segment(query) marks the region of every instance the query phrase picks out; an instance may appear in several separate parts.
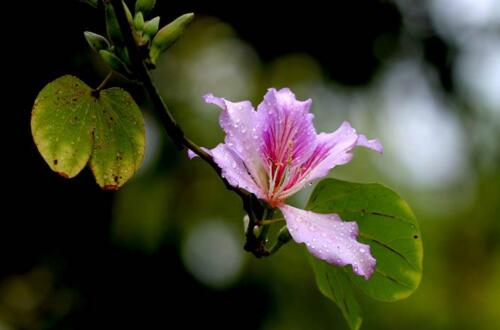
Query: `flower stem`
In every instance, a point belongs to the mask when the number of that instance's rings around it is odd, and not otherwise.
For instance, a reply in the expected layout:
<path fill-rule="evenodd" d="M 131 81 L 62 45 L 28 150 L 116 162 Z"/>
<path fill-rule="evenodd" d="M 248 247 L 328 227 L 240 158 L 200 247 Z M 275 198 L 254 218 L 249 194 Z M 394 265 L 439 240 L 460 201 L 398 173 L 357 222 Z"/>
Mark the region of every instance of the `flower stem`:
<path fill-rule="evenodd" d="M 277 218 L 275 219 L 268 219 L 257 221 L 257 225 L 260 226 L 268 226 L 279 222 L 284 221 L 284 218 Z"/>
<path fill-rule="evenodd" d="M 268 225 L 263 225 L 261 231 L 258 238 L 264 245 L 266 244 L 267 236 L 270 226 Z M 272 217 L 274 213 L 274 209 L 265 208 L 262 217 L 262 219 L 272 218 Z M 262 225 L 261 222 L 264 220 L 261 220 L 257 222 L 257 225 Z"/>
<path fill-rule="evenodd" d="M 113 71 L 110 71 L 108 74 L 100 84 L 97 88 L 94 89 L 94 92 L 99 93 L 107 84 L 111 79 L 113 75 Z"/>

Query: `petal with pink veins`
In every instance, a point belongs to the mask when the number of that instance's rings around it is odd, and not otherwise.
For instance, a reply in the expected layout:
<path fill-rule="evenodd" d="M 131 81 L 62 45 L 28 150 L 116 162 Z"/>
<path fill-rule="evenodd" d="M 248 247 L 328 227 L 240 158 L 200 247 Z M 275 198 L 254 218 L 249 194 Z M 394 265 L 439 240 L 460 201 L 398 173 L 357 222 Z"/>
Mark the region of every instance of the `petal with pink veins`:
<path fill-rule="evenodd" d="M 353 156 L 353 151 L 356 146 L 361 146 L 369 148 L 381 153 L 383 152 L 383 148 L 378 140 L 369 140 L 363 135 L 355 133 L 357 132 L 348 122 L 344 121 L 338 129 L 331 133 L 320 133 L 317 137 L 317 144 L 311 156 L 301 167 L 301 172 L 294 185 L 284 192 L 285 196 L 288 197 L 301 189 L 308 183 L 323 177 L 327 175 L 332 168 L 338 165 L 342 165 L 350 162 Z"/>
<path fill-rule="evenodd" d="M 219 124 L 226 134 L 225 141 L 226 146 L 234 151 L 245 164 L 245 166 L 257 184 L 263 186 L 265 179 L 265 171 L 263 167 L 261 156 L 259 152 L 262 141 L 261 136 L 262 125 L 258 121 L 256 112 L 249 101 L 235 102 L 231 102 L 223 98 L 216 97 L 211 94 L 206 94 L 203 99 L 208 103 L 216 104 L 222 111 L 219 118 Z"/>
<path fill-rule="evenodd" d="M 288 163 L 297 164 L 302 162 L 309 158 L 315 147 L 316 143 L 316 132 L 312 122 L 313 116 L 309 111 L 312 102 L 311 99 L 304 101 L 298 101 L 293 93 L 287 88 L 277 90 L 271 87 L 265 96 L 263 101 L 258 107 L 257 111 L 259 122 L 263 125 L 262 137 L 264 141 L 261 151 L 264 160 L 284 164 Z"/>
<path fill-rule="evenodd" d="M 353 271 L 368 280 L 375 271 L 376 261 L 371 254 L 370 246 L 357 241 L 358 231 L 358 227 L 356 222 L 343 222 L 337 214 L 321 214 L 299 209 L 288 205 L 283 205 L 279 207 L 286 221 L 289 232 L 293 239 L 298 243 L 305 243 L 307 248 L 312 255 L 333 265 L 344 266 L 348 264 L 352 265 Z"/>

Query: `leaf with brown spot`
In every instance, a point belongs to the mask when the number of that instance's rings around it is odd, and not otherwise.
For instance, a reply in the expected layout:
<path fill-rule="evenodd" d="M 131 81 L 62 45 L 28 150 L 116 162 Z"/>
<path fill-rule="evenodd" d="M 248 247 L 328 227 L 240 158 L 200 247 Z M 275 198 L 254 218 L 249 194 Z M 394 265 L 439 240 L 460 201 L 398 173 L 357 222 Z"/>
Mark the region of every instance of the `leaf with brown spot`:
<path fill-rule="evenodd" d="M 76 77 L 66 75 L 55 80 L 44 87 L 36 99 L 33 109 L 31 121 L 32 134 L 39 151 L 52 170 L 67 178 L 71 178 L 77 175 L 86 165 L 92 152 L 93 141 L 91 133 L 95 126 L 95 115 L 96 99 L 91 96 L 92 89 Z M 72 120 L 75 116 L 82 118 L 81 122 Z"/>
<path fill-rule="evenodd" d="M 130 95 L 125 90 L 118 88 L 112 88 L 95 93 L 89 86 L 74 76 L 67 75 L 54 80 L 42 89 L 35 101 L 32 114 L 31 125 L 33 137 L 39 151 L 52 170 L 67 178 L 71 178 L 77 175 L 89 161 L 97 182 L 104 190 L 116 190 L 132 177 L 139 167 L 144 156 L 145 140 L 144 121 L 140 110 Z"/>
<path fill-rule="evenodd" d="M 129 94 L 121 88 L 111 88 L 106 90 L 101 91 L 98 102 L 102 110 L 101 114 L 97 116 L 96 127 L 94 134 L 95 138 L 94 150 L 90 161 L 90 165 L 98 184 L 102 187 L 116 186 L 115 190 L 120 187 L 128 180 L 129 180 L 138 169 L 143 160 L 145 144 L 145 134 L 143 118 L 140 110 Z"/>

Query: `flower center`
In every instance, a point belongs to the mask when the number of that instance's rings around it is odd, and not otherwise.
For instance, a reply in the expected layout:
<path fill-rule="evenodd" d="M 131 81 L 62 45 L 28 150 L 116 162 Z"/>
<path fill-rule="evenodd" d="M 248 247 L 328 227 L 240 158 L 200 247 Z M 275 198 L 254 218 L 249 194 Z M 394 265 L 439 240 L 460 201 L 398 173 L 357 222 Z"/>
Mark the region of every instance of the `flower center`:
<path fill-rule="evenodd" d="M 302 171 L 302 167 L 298 167 L 294 165 L 293 153 L 294 147 L 294 140 L 290 139 L 285 148 L 282 148 L 281 152 L 269 156 L 267 160 L 268 170 L 267 174 L 268 178 L 268 201 L 272 206 L 276 206 L 282 204 L 285 198 L 283 192 L 295 183 L 298 176 Z"/>

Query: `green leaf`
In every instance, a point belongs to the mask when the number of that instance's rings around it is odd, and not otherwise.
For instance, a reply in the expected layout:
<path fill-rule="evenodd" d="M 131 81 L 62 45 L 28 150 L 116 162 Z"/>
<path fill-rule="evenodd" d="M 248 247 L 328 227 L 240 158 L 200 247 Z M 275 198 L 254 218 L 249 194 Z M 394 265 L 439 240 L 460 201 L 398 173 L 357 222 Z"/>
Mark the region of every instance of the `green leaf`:
<path fill-rule="evenodd" d="M 71 178 L 78 174 L 84 167 L 88 161 L 92 152 L 93 143 L 92 132 L 95 125 L 95 109 L 98 103 L 91 95 L 91 89 L 77 78 L 70 76 L 64 76 L 46 85 L 36 98 L 33 109 L 31 121 L 32 134 L 39 151 L 52 170 L 65 177 Z"/>
<path fill-rule="evenodd" d="M 145 135 L 143 118 L 140 110 L 130 95 L 122 89 L 118 88 L 111 88 L 100 92 L 99 103 L 100 107 L 96 122 L 94 134 L 94 143 L 93 154 L 90 162 L 91 168 L 98 184 L 105 189 L 116 189 L 123 185 L 139 168 L 143 158 L 145 143 Z"/>
<path fill-rule="evenodd" d="M 385 301 L 396 301 L 407 297 L 417 289 L 422 276 L 423 249 L 420 230 L 414 215 L 407 203 L 392 190 L 379 184 L 369 184 L 353 183 L 332 179 L 326 179 L 319 183 L 311 196 L 307 208 L 312 211 L 320 213 L 337 213 L 345 221 L 356 221 L 359 226 L 359 241 L 369 244 L 373 255 L 378 262 L 373 276 L 367 281 L 344 268 L 350 278 L 364 293 L 375 299 Z"/>
<path fill-rule="evenodd" d="M 140 166 L 144 154 L 145 140 L 145 135 L 143 118 L 139 108 L 127 92 L 119 88 L 113 88 L 96 92 L 75 76 L 66 75 L 55 80 L 44 87 L 37 97 L 34 104 L 31 121 L 32 135 L 39 151 L 52 170 L 67 178 L 75 177 L 90 160 L 91 167 L 98 184 L 105 189 L 116 189 L 123 185 L 134 173 Z"/>
<path fill-rule="evenodd" d="M 318 287 L 321 293 L 336 303 L 341 310 L 349 326 L 352 330 L 356 330 L 360 328 L 362 323 L 362 312 L 354 294 L 354 292 L 347 274 L 341 268 L 333 267 L 325 262 L 317 259 L 308 254 L 310 263 L 313 269 Z"/>

